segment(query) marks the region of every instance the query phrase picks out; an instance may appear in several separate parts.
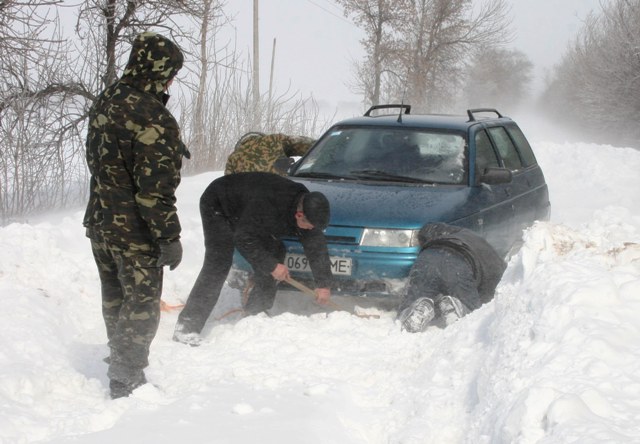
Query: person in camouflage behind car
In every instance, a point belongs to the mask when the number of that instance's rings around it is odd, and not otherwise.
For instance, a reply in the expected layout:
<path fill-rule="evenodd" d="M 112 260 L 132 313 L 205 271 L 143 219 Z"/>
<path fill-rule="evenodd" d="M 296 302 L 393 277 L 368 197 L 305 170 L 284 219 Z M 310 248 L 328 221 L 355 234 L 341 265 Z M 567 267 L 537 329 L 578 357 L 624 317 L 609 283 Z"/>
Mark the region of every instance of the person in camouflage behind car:
<path fill-rule="evenodd" d="M 224 173 L 226 175 L 241 172 L 269 172 L 284 175 L 287 169 L 293 162 L 292 156 L 304 156 L 315 140 L 304 136 L 289 136 L 281 133 L 267 134 L 252 132 L 244 135 L 240 138 L 233 152 L 228 157 Z"/>
<path fill-rule="evenodd" d="M 158 34 L 146 31 L 135 38 L 126 67 L 121 78 L 102 92 L 90 110 L 86 148 L 87 163 L 91 174 L 89 199 L 83 223 L 86 228 L 101 282 L 102 310 L 110 350 L 108 374 L 112 399 L 128 396 L 133 390 L 147 381 L 143 370 L 148 364 L 149 348 L 159 325 L 163 271 L 162 266 L 177 267 L 182 257 L 180 238 L 181 227 L 177 214 L 175 192 L 180 182 L 180 172 L 183 156 L 190 157 L 181 139 L 178 124 L 165 105 L 168 98 L 167 89 L 183 63 L 183 55 L 175 43 Z"/>

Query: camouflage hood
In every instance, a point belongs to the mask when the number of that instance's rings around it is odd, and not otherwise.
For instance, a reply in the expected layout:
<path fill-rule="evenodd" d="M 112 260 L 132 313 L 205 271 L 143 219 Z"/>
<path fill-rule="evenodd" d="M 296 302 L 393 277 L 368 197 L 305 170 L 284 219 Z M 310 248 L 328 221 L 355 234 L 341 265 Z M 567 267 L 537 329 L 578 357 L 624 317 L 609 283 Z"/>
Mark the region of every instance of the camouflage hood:
<path fill-rule="evenodd" d="M 162 95 L 168 82 L 173 78 L 183 65 L 184 57 L 178 46 L 170 40 L 155 32 L 146 32 L 140 34 L 135 38 L 127 65 L 122 76 L 123 81 L 144 91 L 160 96 Z"/>

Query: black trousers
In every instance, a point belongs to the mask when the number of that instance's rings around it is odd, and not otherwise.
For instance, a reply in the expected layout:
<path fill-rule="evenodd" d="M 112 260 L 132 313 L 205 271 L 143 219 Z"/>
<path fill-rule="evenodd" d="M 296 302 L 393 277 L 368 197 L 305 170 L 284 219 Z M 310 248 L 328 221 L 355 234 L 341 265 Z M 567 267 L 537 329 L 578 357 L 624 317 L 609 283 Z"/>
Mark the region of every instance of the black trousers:
<path fill-rule="evenodd" d="M 202 219 L 205 247 L 204 263 L 182 311 L 179 316 L 176 329 L 184 333 L 200 333 L 218 301 L 223 286 L 232 264 L 234 251 L 233 230 L 227 218 L 210 206 L 206 208 L 202 204 L 200 210 Z M 269 309 L 273 306 L 277 290 L 277 283 L 270 274 L 254 270 L 254 286 L 243 309 L 249 314 L 256 314 Z M 262 241 L 262 247 L 273 253 L 280 263 L 284 263 L 285 253 L 285 247 L 279 239 L 274 238 Z"/>
<path fill-rule="evenodd" d="M 447 249 L 430 248 L 422 251 L 419 255 L 410 272 L 408 290 L 398 309 L 399 313 L 420 297 L 429 297 L 435 301 L 441 296 L 452 296 L 458 298 L 470 312 L 480 307 L 481 303 L 471 265 L 466 261 L 462 255 Z"/>

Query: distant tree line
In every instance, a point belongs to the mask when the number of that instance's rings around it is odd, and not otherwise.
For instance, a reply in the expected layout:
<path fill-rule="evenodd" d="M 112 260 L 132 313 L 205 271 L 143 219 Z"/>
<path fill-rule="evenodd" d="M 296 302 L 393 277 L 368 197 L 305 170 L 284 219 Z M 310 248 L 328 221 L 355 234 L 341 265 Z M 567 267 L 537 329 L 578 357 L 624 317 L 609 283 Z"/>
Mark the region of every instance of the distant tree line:
<path fill-rule="evenodd" d="M 504 48 L 511 40 L 510 21 L 510 9 L 504 0 L 335 0 L 343 7 L 345 16 L 350 17 L 366 33 L 361 42 L 365 50 L 365 59 L 356 63 L 353 87 L 369 103 L 410 103 L 417 112 L 451 112 L 463 106 L 515 107 L 527 96 L 533 64 L 521 52 Z"/>
<path fill-rule="evenodd" d="M 640 115 L 640 0 L 617 0 L 603 3 L 601 12 L 591 14 L 587 19 L 574 43 L 570 46 L 556 69 L 540 101 L 540 108 L 557 123 L 570 127 L 590 140 L 598 142 L 634 147 L 640 149 L 640 125 L 637 120 Z"/>
<path fill-rule="evenodd" d="M 145 30 L 156 30 L 175 40 L 186 53 L 186 62 L 170 92 L 175 95 L 168 105 L 179 120 L 185 140 L 193 156 L 184 166 L 185 175 L 222 168 L 237 139 L 247 131 L 281 132 L 304 135 L 319 135 L 329 122 L 321 121 L 316 101 L 291 91 L 267 91 L 256 104 L 251 78 L 252 61 L 235 48 L 233 40 L 223 36 L 233 23 L 222 0 L 83 0 L 71 7 L 61 0 L 0 0 L 0 224 L 24 219 L 37 212 L 83 203 L 88 180 L 83 151 L 87 113 L 98 93 L 120 76 L 134 36 Z M 363 108 L 373 104 L 400 102 L 412 104 L 416 112 L 459 112 L 461 107 L 504 107 L 507 111 L 527 102 L 533 64 L 519 51 L 505 48 L 510 41 L 510 12 L 504 0 L 334 0 L 364 33 L 365 57 L 355 63 L 352 88 L 362 96 Z M 640 112 L 640 0 L 615 0 L 606 4 L 601 14 L 592 15 L 558 67 L 541 101 L 548 115 L 593 135 L 616 134 L 622 142 L 640 140 L 635 118 Z M 62 29 L 60 15 L 75 17 L 72 31 Z"/>

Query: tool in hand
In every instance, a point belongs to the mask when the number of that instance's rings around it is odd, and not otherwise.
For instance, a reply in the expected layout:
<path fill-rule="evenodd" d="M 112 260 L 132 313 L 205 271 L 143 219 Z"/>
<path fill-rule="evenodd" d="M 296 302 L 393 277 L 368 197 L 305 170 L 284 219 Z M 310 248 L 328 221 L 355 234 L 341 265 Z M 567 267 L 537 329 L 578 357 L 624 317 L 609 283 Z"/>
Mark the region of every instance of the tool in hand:
<path fill-rule="evenodd" d="M 289 277 L 286 281 L 288 283 L 299 290 L 306 294 L 310 296 L 315 297 L 315 291 L 298 281 L 293 278 Z M 327 305 L 337 310 L 349 311 L 332 301 L 328 301 Z M 369 315 L 365 314 L 351 313 L 357 316 L 363 318 L 378 318 L 381 316 L 373 314 Z"/>

